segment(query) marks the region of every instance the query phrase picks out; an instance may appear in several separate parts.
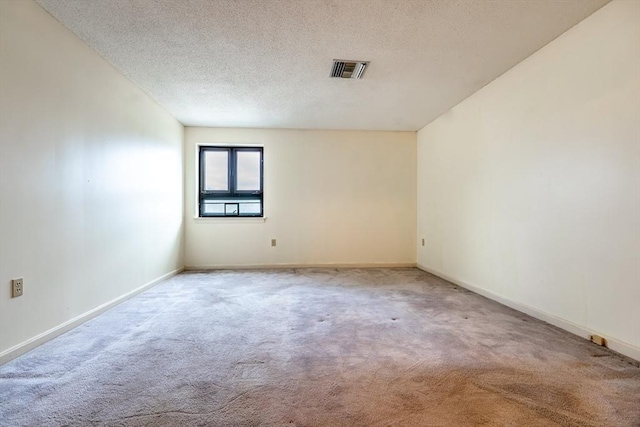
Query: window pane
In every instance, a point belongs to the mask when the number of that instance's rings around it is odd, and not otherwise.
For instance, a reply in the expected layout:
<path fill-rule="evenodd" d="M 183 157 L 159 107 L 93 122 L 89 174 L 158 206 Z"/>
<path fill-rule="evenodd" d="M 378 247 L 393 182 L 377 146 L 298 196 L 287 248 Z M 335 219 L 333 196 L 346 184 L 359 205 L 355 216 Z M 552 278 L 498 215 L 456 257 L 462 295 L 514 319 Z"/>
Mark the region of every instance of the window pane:
<path fill-rule="evenodd" d="M 205 151 L 204 155 L 205 160 L 204 187 L 204 191 L 229 191 L 228 174 L 228 151 Z"/>
<path fill-rule="evenodd" d="M 239 207 L 237 203 L 229 203 L 225 204 L 225 215 L 239 215 Z"/>
<path fill-rule="evenodd" d="M 259 199 L 255 201 L 244 201 L 240 203 L 240 215 L 259 215 L 261 212 L 261 203 Z"/>
<path fill-rule="evenodd" d="M 240 191 L 260 191 L 260 152 L 254 151 L 238 151 L 237 154 L 236 189 Z"/>
<path fill-rule="evenodd" d="M 224 203 L 212 202 L 206 201 L 203 205 L 203 214 L 212 215 L 224 215 L 224 207 L 225 207 Z"/>

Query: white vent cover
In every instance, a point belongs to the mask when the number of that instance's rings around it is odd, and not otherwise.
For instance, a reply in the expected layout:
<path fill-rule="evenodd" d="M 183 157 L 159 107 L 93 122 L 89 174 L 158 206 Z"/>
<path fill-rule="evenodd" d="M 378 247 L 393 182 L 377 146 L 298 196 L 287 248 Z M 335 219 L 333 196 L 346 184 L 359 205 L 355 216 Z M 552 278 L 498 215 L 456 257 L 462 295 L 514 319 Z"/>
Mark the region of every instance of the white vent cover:
<path fill-rule="evenodd" d="M 344 78 L 361 79 L 370 61 L 337 60 L 334 60 L 331 72 L 331 77 L 336 78 Z"/>

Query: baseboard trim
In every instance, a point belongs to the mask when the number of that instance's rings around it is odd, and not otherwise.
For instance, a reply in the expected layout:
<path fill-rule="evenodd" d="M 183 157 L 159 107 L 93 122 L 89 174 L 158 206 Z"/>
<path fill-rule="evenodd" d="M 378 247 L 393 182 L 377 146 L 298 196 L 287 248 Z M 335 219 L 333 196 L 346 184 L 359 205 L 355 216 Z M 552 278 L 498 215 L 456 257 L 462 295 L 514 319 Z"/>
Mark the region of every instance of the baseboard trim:
<path fill-rule="evenodd" d="M 206 270 L 239 269 L 278 269 L 301 268 L 332 268 L 336 269 L 349 268 L 415 268 L 417 263 L 311 263 L 305 264 L 277 263 L 275 264 L 239 264 L 217 265 L 191 266 L 185 266 L 185 271 Z"/>
<path fill-rule="evenodd" d="M 27 352 L 64 333 L 101 314 L 119 304 L 165 280 L 176 275 L 184 270 L 184 268 L 179 268 L 163 275 L 125 294 L 71 319 L 28 340 L 4 351 L 0 353 L 0 365 L 4 364 Z"/>
<path fill-rule="evenodd" d="M 418 263 L 417 268 L 426 272 L 434 275 L 504 305 L 569 332 L 580 337 L 589 340 L 589 335 L 596 334 L 605 337 L 607 341 L 607 347 L 616 352 L 640 362 L 640 348 L 620 340 L 608 336 L 597 331 L 590 330 L 585 327 L 526 305 L 498 295 L 492 292 L 467 283 L 436 270 L 422 265 Z"/>

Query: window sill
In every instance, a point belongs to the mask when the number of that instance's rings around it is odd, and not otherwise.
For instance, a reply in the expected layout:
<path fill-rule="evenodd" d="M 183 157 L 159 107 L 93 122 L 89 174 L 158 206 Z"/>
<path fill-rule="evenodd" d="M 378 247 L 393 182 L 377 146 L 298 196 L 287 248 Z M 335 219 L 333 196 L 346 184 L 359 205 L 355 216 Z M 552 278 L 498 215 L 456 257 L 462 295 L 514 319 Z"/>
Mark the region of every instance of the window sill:
<path fill-rule="evenodd" d="M 201 222 L 224 223 L 264 223 L 267 219 L 267 217 L 234 217 L 228 216 L 230 217 L 193 217 L 194 222 Z"/>

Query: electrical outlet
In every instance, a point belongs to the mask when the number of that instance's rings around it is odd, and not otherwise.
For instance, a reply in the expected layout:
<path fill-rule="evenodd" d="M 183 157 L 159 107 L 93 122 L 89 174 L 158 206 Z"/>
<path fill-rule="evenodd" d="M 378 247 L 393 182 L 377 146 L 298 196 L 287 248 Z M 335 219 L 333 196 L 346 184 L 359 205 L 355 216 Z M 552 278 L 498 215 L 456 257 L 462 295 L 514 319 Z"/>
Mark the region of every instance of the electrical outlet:
<path fill-rule="evenodd" d="M 23 295 L 23 278 L 16 278 L 18 279 L 13 279 L 11 280 L 12 292 L 12 298 L 15 298 Z"/>
<path fill-rule="evenodd" d="M 276 246 L 276 239 L 271 239 L 271 246 L 274 247 Z"/>

